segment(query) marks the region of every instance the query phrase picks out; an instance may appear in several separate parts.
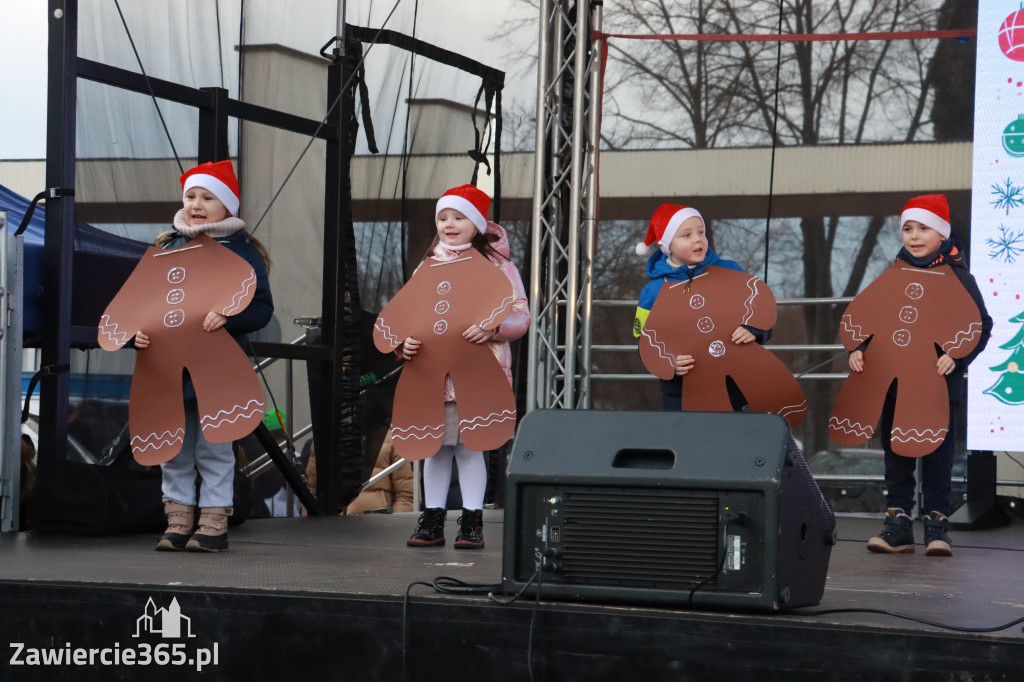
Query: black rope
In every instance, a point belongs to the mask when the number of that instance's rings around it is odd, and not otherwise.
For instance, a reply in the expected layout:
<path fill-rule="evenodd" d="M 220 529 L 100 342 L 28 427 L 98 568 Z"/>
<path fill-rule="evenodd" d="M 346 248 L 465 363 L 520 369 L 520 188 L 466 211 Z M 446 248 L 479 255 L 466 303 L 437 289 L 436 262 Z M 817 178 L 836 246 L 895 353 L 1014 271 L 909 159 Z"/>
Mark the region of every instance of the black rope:
<path fill-rule="evenodd" d="M 341 100 L 351 83 L 352 79 L 356 77 L 372 47 L 377 44 L 377 39 L 385 31 L 385 27 L 403 0 L 396 0 L 395 4 L 372 39 L 368 41 L 361 41 L 369 43 L 356 66 L 341 87 L 337 96 L 331 104 L 323 118 L 284 179 L 250 233 L 254 234 L 262 223 L 308 151 L 329 119 L 334 109 Z M 337 41 L 338 37 L 334 37 L 322 47 L 320 52 L 324 55 L 324 50 L 331 44 Z"/>
<path fill-rule="evenodd" d="M 777 42 L 777 56 L 773 114 L 773 121 L 771 155 L 768 198 L 765 233 L 765 246 L 764 275 L 763 279 L 767 284 L 770 250 L 770 222 L 772 214 L 775 159 L 777 143 L 777 131 L 780 83 L 782 40 Z M 782 34 L 783 18 L 783 0 L 779 0 L 778 36 Z"/>
<path fill-rule="evenodd" d="M 490 143 L 491 135 L 490 120 L 490 113 L 495 91 L 484 81 L 481 85 L 476 96 L 471 114 L 471 118 L 474 131 L 474 148 L 468 151 L 468 155 L 474 162 L 474 167 L 471 182 L 474 186 L 477 184 L 479 167 L 481 163 L 486 167 L 488 176 L 493 172 L 486 156 L 486 150 Z M 482 95 L 485 101 L 485 119 L 482 126 L 483 134 L 477 124 L 477 116 L 478 106 Z"/>
<path fill-rule="evenodd" d="M 175 147 L 167 125 L 159 106 L 156 96 L 144 67 L 140 56 L 135 44 L 131 33 L 119 4 L 119 0 L 114 0 L 114 2 L 140 69 L 149 89 L 153 102 L 164 131 L 176 160 L 180 172 L 184 175 L 184 169 Z"/>
<path fill-rule="evenodd" d="M 18 236 L 22 235 L 26 230 L 30 223 L 38 202 L 47 197 L 48 193 L 46 190 L 37 194 L 31 201 L 24 215 L 20 225 L 13 235 Z"/>
<path fill-rule="evenodd" d="M 407 190 L 408 170 L 411 159 L 411 155 L 409 135 L 412 110 L 412 102 L 414 91 L 414 72 L 416 52 L 410 52 L 408 89 L 407 87 L 406 118 L 403 139 L 401 165 L 400 228 L 400 259 L 403 281 L 407 272 L 408 260 L 408 226 L 410 222 L 407 215 L 408 201 Z M 418 0 L 414 4 L 412 36 L 415 40 L 418 24 Z M 381 267 L 378 276 L 377 288 L 379 293 L 380 282 L 383 278 L 384 261 L 382 257 Z M 385 239 L 385 249 L 390 239 L 391 226 L 390 221 Z"/>

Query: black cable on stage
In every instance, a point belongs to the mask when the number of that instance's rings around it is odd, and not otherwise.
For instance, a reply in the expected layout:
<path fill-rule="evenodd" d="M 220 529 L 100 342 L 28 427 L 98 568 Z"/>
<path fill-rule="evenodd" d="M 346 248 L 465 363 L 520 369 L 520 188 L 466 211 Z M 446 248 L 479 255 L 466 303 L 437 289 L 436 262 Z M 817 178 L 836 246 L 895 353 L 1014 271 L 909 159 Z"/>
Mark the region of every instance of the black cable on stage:
<path fill-rule="evenodd" d="M 859 608 L 839 608 L 837 609 L 828 609 L 817 611 L 801 611 L 795 610 L 787 612 L 791 615 L 808 616 L 816 616 L 836 614 L 847 614 L 858 613 L 884 615 L 952 631 L 967 633 L 987 633 L 1000 631 L 1024 622 L 1024 617 L 1018 618 L 1001 625 L 986 627 L 967 627 L 950 625 L 908 615 L 881 609 Z"/>
<path fill-rule="evenodd" d="M 404 682 L 408 682 L 407 665 L 407 617 L 410 593 L 413 587 L 419 585 L 433 588 L 433 584 L 421 581 L 415 581 L 407 586 L 403 599 L 401 627 L 402 627 L 401 642 L 401 678 Z"/>
<path fill-rule="evenodd" d="M 473 584 L 448 576 L 438 576 L 432 581 L 432 585 L 436 591 L 445 594 L 489 594 L 502 588 L 502 584 Z"/>
<path fill-rule="evenodd" d="M 181 173 L 185 172 L 175 147 L 165 120 L 161 111 L 156 97 L 147 74 L 144 67 L 125 18 L 119 4 L 119 0 L 114 0 L 115 5 L 125 30 L 136 59 L 151 95 L 157 113 Z M 218 25 L 218 37 L 219 35 L 219 23 Z"/>
<path fill-rule="evenodd" d="M 325 115 L 282 182 L 253 228 L 250 233 L 255 233 L 289 181 L 311 146 L 316 140 L 318 135 L 325 125 L 334 109 L 338 104 L 360 68 L 365 62 L 367 56 L 402 1 L 397 0 L 375 35 L 364 50 L 359 61 L 352 70 L 348 79 L 343 83 L 338 95 L 328 108 Z M 335 37 L 321 48 L 321 52 L 337 38 Z"/>
<path fill-rule="evenodd" d="M 693 599 L 696 592 L 715 578 L 722 572 L 728 552 L 727 539 L 728 533 L 729 521 L 738 519 L 740 515 L 729 512 L 724 518 L 723 533 L 722 554 L 717 567 L 714 572 L 695 585 L 689 590 L 688 599 L 688 608 L 693 609 Z"/>
<path fill-rule="evenodd" d="M 777 55 L 775 89 L 774 97 L 772 138 L 768 200 L 765 233 L 765 249 L 764 272 L 763 280 L 767 283 L 770 251 L 770 222 L 772 214 L 775 159 L 777 143 L 777 130 L 781 64 L 781 56 L 782 40 L 777 42 Z M 779 0 L 778 35 L 782 36 L 783 14 L 783 0 Z"/>

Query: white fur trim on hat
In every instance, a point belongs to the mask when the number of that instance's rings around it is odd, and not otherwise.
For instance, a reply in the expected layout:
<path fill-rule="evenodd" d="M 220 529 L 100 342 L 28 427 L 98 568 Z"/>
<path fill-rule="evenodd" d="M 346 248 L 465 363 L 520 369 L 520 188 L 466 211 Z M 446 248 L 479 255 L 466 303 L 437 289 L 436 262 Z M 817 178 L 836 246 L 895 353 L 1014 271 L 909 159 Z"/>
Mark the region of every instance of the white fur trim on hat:
<path fill-rule="evenodd" d="M 207 190 L 212 193 L 221 201 L 232 216 L 237 216 L 240 203 L 239 197 L 223 182 L 219 179 L 211 175 L 197 173 L 186 178 L 183 189 L 183 200 L 190 188 L 199 187 Z"/>
<path fill-rule="evenodd" d="M 442 210 L 446 208 L 451 208 L 458 211 L 470 219 L 480 234 L 485 234 L 487 229 L 487 220 L 471 202 L 460 196 L 453 194 L 446 194 L 441 197 L 436 204 L 435 217 L 435 223 Z"/>
<path fill-rule="evenodd" d="M 934 230 L 939 233 L 945 238 L 949 238 L 951 230 L 950 223 L 931 211 L 918 207 L 912 207 L 903 211 L 900 218 L 900 223 L 901 229 L 909 221 L 916 221 Z"/>
<path fill-rule="evenodd" d="M 692 217 L 697 217 L 703 222 L 701 214 L 694 208 L 687 207 L 676 212 L 669 220 L 661 237 L 658 241 L 661 251 L 668 256 L 671 242 L 682 223 Z"/>

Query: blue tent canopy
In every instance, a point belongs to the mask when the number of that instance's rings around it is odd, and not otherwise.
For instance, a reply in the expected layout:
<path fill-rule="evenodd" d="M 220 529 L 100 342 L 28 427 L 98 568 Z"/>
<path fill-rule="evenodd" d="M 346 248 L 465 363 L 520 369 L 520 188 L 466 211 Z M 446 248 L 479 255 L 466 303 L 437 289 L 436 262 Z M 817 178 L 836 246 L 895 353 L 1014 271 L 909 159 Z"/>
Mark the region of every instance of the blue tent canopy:
<path fill-rule="evenodd" d="M 84 223 L 75 223 L 73 267 L 72 325 L 95 327 L 104 309 L 130 275 L 148 245 L 144 243 L 111 234 Z M 24 234 L 24 331 L 27 345 L 31 345 L 31 337 L 42 332 L 43 254 L 45 226 L 45 208 L 37 207 Z M 0 209 L 8 210 L 8 231 L 13 234 L 19 227 L 31 201 L 0 184 Z"/>

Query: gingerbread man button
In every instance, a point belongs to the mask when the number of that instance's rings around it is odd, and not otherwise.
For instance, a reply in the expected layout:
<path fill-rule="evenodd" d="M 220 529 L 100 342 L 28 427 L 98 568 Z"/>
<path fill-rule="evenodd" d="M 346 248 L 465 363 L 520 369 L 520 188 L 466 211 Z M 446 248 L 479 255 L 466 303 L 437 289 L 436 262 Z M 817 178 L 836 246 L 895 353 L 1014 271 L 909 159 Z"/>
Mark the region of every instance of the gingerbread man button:
<path fill-rule="evenodd" d="M 166 298 L 167 303 L 173 305 L 179 305 L 184 301 L 185 297 L 185 293 L 183 289 L 172 289 L 168 294 Z"/>
<path fill-rule="evenodd" d="M 911 336 L 910 331 L 905 329 L 898 329 L 893 334 L 893 342 L 900 347 L 905 347 L 910 344 Z"/>
<path fill-rule="evenodd" d="M 899 319 L 903 322 L 909 324 L 916 322 L 918 315 L 918 311 L 916 307 L 912 306 L 905 306 L 900 310 Z"/>
<path fill-rule="evenodd" d="M 173 284 L 177 284 L 184 281 L 186 273 L 185 269 L 181 267 L 175 267 L 170 269 L 167 276 L 168 281 Z"/>
<path fill-rule="evenodd" d="M 180 326 L 183 324 L 185 317 L 185 313 L 181 308 L 172 310 L 165 314 L 164 319 L 164 326 L 171 328 Z"/>
<path fill-rule="evenodd" d="M 700 332 L 705 333 L 710 333 L 714 328 L 714 324 L 711 318 L 707 316 L 699 318 L 697 322 L 697 327 Z"/>

